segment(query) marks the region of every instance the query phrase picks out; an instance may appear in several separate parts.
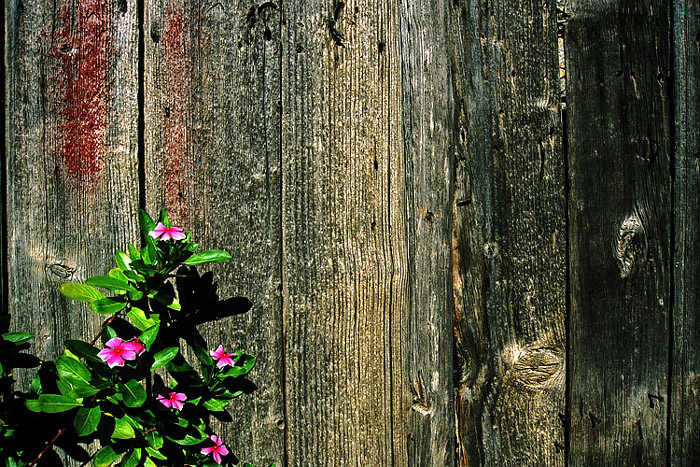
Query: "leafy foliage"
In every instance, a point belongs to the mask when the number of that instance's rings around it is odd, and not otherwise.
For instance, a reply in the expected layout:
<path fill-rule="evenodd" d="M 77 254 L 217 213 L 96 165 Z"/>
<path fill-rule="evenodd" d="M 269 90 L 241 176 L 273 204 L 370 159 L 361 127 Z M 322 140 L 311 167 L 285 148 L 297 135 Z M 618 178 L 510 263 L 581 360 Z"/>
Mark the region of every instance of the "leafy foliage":
<path fill-rule="evenodd" d="M 158 236 L 171 230 L 182 237 L 182 229 L 173 228 L 165 211 L 161 211 L 157 224 L 144 210 L 139 212 L 139 221 L 145 247 L 139 249 L 133 245 L 115 254 L 116 266 L 105 275 L 91 277 L 82 284 L 72 283 L 59 286 L 59 291 L 68 298 L 87 302 L 91 311 L 109 316 L 99 335 L 91 342 L 67 340 L 65 352 L 53 361 L 43 362 L 31 387 L 31 393 L 22 397 L 11 393 L 12 368 L 38 366 L 39 360 L 23 352 L 33 336 L 23 332 L 9 332 L 9 316 L 0 317 L 0 386 L 3 396 L 3 410 L 0 414 L 0 457 L 7 460 L 4 466 L 25 466 L 37 458 L 15 448 L 16 427 L 2 421 L 5 405 L 19 397 L 29 411 L 44 417 L 59 417 L 68 423 L 63 429 L 71 439 L 87 444 L 98 440 L 100 448 L 91 458 L 96 467 L 115 465 L 125 467 L 154 466 L 213 466 L 217 457 L 204 454 L 216 438 L 209 425 L 210 415 L 223 411 L 231 400 L 244 394 L 240 380 L 255 366 L 255 357 L 241 350 L 222 354 L 227 358 L 220 358 L 197 332 L 191 321 L 192 313 L 181 306 L 172 283 L 173 279 L 199 278 L 192 266 L 231 259 L 225 251 L 217 250 L 199 252 L 190 232 L 182 240 L 161 240 Z M 195 365 L 185 359 L 181 347 L 183 341 L 197 358 Z M 56 439 L 34 442 L 50 448 Z M 188 304 L 197 298 L 188 296 Z"/>

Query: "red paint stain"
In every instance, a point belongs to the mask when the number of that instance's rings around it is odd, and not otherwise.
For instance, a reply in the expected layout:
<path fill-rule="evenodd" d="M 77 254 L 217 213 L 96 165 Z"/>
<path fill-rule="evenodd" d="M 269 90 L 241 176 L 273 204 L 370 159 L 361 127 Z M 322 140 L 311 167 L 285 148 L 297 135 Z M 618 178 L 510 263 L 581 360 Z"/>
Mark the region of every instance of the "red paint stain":
<path fill-rule="evenodd" d="M 54 105 L 60 117 L 61 145 L 59 152 L 68 174 L 80 180 L 87 180 L 104 169 L 104 153 L 108 98 L 106 66 L 109 41 L 106 0 L 79 0 L 79 2 L 68 1 L 60 7 L 49 54 L 57 63 L 53 84 Z"/>
<path fill-rule="evenodd" d="M 185 220 L 187 211 L 185 205 L 188 182 L 187 166 L 190 138 L 187 122 L 187 98 L 190 93 L 190 82 L 187 75 L 191 69 L 191 60 L 189 56 L 189 39 L 186 35 L 190 27 L 189 20 L 180 7 L 174 5 L 169 8 L 163 36 L 165 58 L 167 69 L 167 94 L 163 100 L 167 129 L 167 139 L 165 159 L 166 207 L 169 213 L 173 213 L 173 220 Z"/>

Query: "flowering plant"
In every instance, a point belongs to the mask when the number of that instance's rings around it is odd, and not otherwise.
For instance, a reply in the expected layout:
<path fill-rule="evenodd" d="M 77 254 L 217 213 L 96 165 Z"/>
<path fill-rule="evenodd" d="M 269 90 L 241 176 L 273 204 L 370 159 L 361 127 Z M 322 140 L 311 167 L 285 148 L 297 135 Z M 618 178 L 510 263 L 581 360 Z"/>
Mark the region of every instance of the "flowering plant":
<path fill-rule="evenodd" d="M 231 259 L 227 252 L 210 250 L 197 253 L 198 246 L 182 228 L 172 226 L 165 211 L 161 211 L 157 223 L 142 209 L 139 214 L 139 222 L 145 246 L 139 249 L 129 244 L 127 252 L 119 251 L 115 254 L 116 266 L 105 276 L 94 276 L 81 283 L 65 283 L 58 290 L 69 299 L 87 302 L 93 312 L 109 316 L 94 341 L 67 340 L 64 354 L 50 362 L 43 362 L 32 382 L 29 395 L 25 397 L 24 406 L 36 414 L 59 414 L 70 423 L 60 429 L 53 440 L 39 444 L 40 453 L 32 453 L 11 449 L 17 435 L 11 423 L 0 420 L 0 456 L 8 459 L 6 466 L 33 466 L 48 452 L 63 434 L 85 444 L 97 441 L 100 447 L 92 457 L 94 467 L 215 466 L 225 461 L 230 451 L 209 426 L 210 416 L 225 409 L 230 400 L 243 394 L 239 380 L 253 368 L 256 358 L 243 351 L 227 352 L 221 344 L 215 350 L 207 344 L 191 322 L 191 315 L 177 298 L 171 280 L 186 278 L 196 273 L 193 266 Z M 17 357 L 33 336 L 28 333 L 10 333 L 5 325 L 5 333 L 0 334 L 0 372 L 22 366 Z M 12 379 L 9 373 L 3 373 L 0 382 Z M 187 360 L 186 355 L 194 355 L 195 365 Z M 5 390 L 3 403 L 11 400 Z M 183 354 L 183 342 L 190 351 Z"/>

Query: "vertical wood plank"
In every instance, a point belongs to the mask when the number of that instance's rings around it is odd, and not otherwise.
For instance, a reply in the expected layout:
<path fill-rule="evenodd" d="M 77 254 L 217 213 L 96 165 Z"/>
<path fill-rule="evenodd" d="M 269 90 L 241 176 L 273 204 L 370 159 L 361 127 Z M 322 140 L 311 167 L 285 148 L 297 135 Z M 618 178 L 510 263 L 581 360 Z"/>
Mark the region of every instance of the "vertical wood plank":
<path fill-rule="evenodd" d="M 667 426 L 671 252 L 671 191 L 670 86 L 670 2 L 650 1 L 595 1 L 571 1 L 565 36 L 568 113 L 570 196 L 570 255 L 571 261 L 570 394 L 571 414 L 570 465 L 666 465 L 667 455 Z"/>
<path fill-rule="evenodd" d="M 8 269 L 8 310 L 13 315 L 13 329 L 35 332 L 32 351 L 42 359 L 52 360 L 62 352 L 64 339 L 93 339 L 103 319 L 88 310 L 86 304 L 68 300 L 57 291 L 57 286 L 64 282 L 83 281 L 89 276 L 106 273 L 114 264 L 114 251 L 137 239 L 136 212 L 139 205 L 137 139 L 137 92 L 138 28 L 135 2 L 13 0 L 5 3 L 6 60 L 6 169 Z M 18 390 L 27 390 L 34 371 L 17 372 Z M 65 458 L 66 466 L 78 464 Z M 37 443 L 37 455 L 43 444 Z"/>
<path fill-rule="evenodd" d="M 508 465 L 519 466 L 564 465 L 565 364 L 566 252 L 565 163 L 563 155 L 556 14 L 555 2 L 498 1 L 486 3 L 473 0 L 452 3 L 450 33 L 455 90 L 456 163 L 455 194 L 451 209 L 454 222 L 452 268 L 454 302 L 456 415 L 459 465 Z"/>
<path fill-rule="evenodd" d="M 65 338 L 91 339 L 99 328 L 100 318 L 90 312 L 84 304 L 65 299 L 57 290 L 59 283 L 81 281 L 94 274 L 105 274 L 114 262 L 114 251 L 137 239 L 136 212 L 139 204 L 137 145 L 137 33 L 136 2 L 12 0 L 5 3 L 6 23 L 7 104 L 5 109 L 8 225 L 8 306 L 14 320 L 14 328 L 34 332 L 33 350 L 42 358 L 53 359 L 62 351 Z M 28 382 L 21 378 L 20 387 Z"/>
<path fill-rule="evenodd" d="M 700 375 L 700 299 L 698 283 L 700 276 L 700 259 L 698 251 L 700 216 L 700 137 L 698 133 L 700 106 L 700 93 L 698 83 L 700 72 L 700 3 L 696 0 L 681 0 L 674 3 L 674 121 L 675 169 L 674 214 L 675 220 L 673 342 L 672 390 L 670 412 L 671 465 L 695 465 L 700 464 Z"/>
<path fill-rule="evenodd" d="M 436 0 L 424 2 L 401 1 L 400 18 L 403 108 L 403 132 L 406 197 L 405 204 L 407 229 L 409 293 L 408 313 L 404 340 L 408 381 L 413 397 L 410 415 L 407 419 L 408 459 L 410 465 L 453 465 L 455 461 L 455 424 L 453 400 L 452 278 L 450 274 L 454 161 L 453 125 L 454 99 L 449 58 L 448 15 L 448 2 Z"/>
<path fill-rule="evenodd" d="M 215 423 L 214 428 L 239 460 L 257 465 L 285 465 L 282 362 L 280 231 L 280 8 L 276 2 L 254 2 L 247 0 L 227 2 L 202 2 L 195 0 L 150 0 L 145 5 L 145 144 L 146 206 L 152 214 L 165 207 L 174 223 L 191 231 L 202 249 L 213 248 L 226 250 L 233 256 L 231 261 L 199 269 L 200 274 L 211 272 L 218 300 L 224 301 L 234 297 L 245 297 L 253 303 L 251 311 L 199 326 L 201 334 L 213 348 L 222 343 L 226 349 L 244 349 L 258 356 L 258 363 L 249 377 L 257 387 L 255 391 L 234 400 L 229 410 L 233 418 L 232 423 Z M 200 312 L 220 311 L 227 305 L 220 303 L 212 309 Z"/>
<path fill-rule="evenodd" d="M 405 378 L 401 340 L 405 339 L 404 316 L 407 304 L 406 234 L 402 201 L 404 187 L 401 130 L 400 72 L 397 7 L 394 1 L 359 0 L 343 2 L 284 1 L 283 50 L 283 250 L 288 465 L 406 465 L 406 442 L 401 418 L 411 404 L 399 387 Z"/>

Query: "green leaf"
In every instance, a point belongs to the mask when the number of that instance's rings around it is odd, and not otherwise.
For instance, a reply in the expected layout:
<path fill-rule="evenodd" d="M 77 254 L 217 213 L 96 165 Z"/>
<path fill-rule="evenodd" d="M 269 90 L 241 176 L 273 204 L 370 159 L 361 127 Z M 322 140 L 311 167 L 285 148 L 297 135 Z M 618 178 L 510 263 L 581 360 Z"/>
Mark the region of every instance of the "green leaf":
<path fill-rule="evenodd" d="M 198 345 L 192 347 L 196 357 L 203 365 L 210 367 L 214 366 L 214 362 L 207 350 Z"/>
<path fill-rule="evenodd" d="M 167 457 L 158 450 L 160 449 L 155 449 L 151 447 L 146 447 L 145 449 L 148 454 L 149 455 L 154 458 L 161 460 L 167 460 Z"/>
<path fill-rule="evenodd" d="M 152 345 L 156 338 L 158 334 L 160 326 L 158 325 L 154 325 L 144 331 L 140 334 L 139 339 L 145 346 L 146 350 L 150 350 L 150 346 Z"/>
<path fill-rule="evenodd" d="M 154 362 L 151 367 L 151 370 L 153 370 L 163 366 L 169 362 L 176 357 L 179 351 L 179 347 L 167 347 L 158 352 L 153 356 Z"/>
<path fill-rule="evenodd" d="M 163 445 L 163 439 L 157 431 L 151 431 L 147 433 L 145 437 L 147 442 L 148 442 L 149 446 L 155 450 L 159 450 Z"/>
<path fill-rule="evenodd" d="M 30 385 L 30 392 L 34 394 L 40 394 L 44 391 L 43 390 L 40 373 L 38 372 L 36 373 L 35 373 Z"/>
<path fill-rule="evenodd" d="M 227 261 L 232 258 L 227 252 L 220 250 L 208 250 L 203 252 L 195 254 L 184 261 L 182 264 L 189 265 L 198 265 L 211 262 Z"/>
<path fill-rule="evenodd" d="M 203 432 L 195 428 L 194 434 L 187 434 L 182 438 L 178 438 L 167 436 L 166 437 L 170 440 L 177 444 L 185 446 L 189 446 L 193 445 L 198 444 L 207 439 L 207 435 Z"/>
<path fill-rule="evenodd" d="M 1 335 L 2 339 L 13 343 L 16 345 L 21 345 L 30 341 L 35 335 L 27 332 L 8 332 Z"/>
<path fill-rule="evenodd" d="M 168 228 L 172 227 L 172 225 L 165 210 L 161 208 L 159 215 L 159 222 L 163 223 Z"/>
<path fill-rule="evenodd" d="M 46 413 L 58 413 L 68 411 L 83 404 L 63 395 L 51 394 L 40 394 L 37 400 L 39 405 L 38 406 L 39 410 L 36 410 L 28 405 L 26 406 L 31 410 Z"/>
<path fill-rule="evenodd" d="M 133 270 L 127 270 L 129 271 L 124 271 L 125 276 L 130 280 L 136 283 L 141 283 L 146 281 L 145 277 L 142 275 L 138 273 Z M 137 260 L 133 262 L 135 263 L 139 263 L 143 264 L 142 260 Z M 136 267 L 136 265 L 133 266 Z"/>
<path fill-rule="evenodd" d="M 90 309 L 94 312 L 100 314 L 112 314 L 117 312 L 123 309 L 127 306 L 127 302 L 121 300 L 117 300 L 110 298 L 105 297 L 101 299 L 93 301 L 90 305 Z"/>
<path fill-rule="evenodd" d="M 221 378 L 227 378 L 231 377 L 234 378 L 242 376 L 248 373 L 254 366 L 256 361 L 256 357 L 252 355 L 240 353 L 236 352 L 241 356 L 236 359 L 236 365 L 221 373 Z"/>
<path fill-rule="evenodd" d="M 114 430 L 111 436 L 114 439 L 131 439 L 135 437 L 135 432 L 133 428 L 129 423 L 124 420 L 120 418 L 116 418 Z"/>
<path fill-rule="evenodd" d="M 142 448 L 138 448 L 126 453 L 121 460 L 121 467 L 137 467 L 141 459 L 142 452 Z"/>
<path fill-rule="evenodd" d="M 106 326 L 101 337 L 101 339 L 104 345 L 105 344 L 110 340 L 118 336 L 115 330 L 110 326 Z"/>
<path fill-rule="evenodd" d="M 57 387 L 62 395 L 72 399 L 76 399 L 73 395 L 72 393 L 73 387 L 71 383 L 70 382 L 58 380 L 56 383 Z"/>
<path fill-rule="evenodd" d="M 76 414 L 74 421 L 74 427 L 78 436 L 86 436 L 92 434 L 96 430 L 101 418 L 101 410 L 99 406 L 89 408 L 85 407 L 79 409 Z"/>
<path fill-rule="evenodd" d="M 147 212 L 143 209 L 139 209 L 139 223 L 141 231 L 144 237 L 149 237 L 148 233 L 155 229 L 156 224 Z"/>
<path fill-rule="evenodd" d="M 182 245 L 182 250 L 187 252 L 194 253 L 199 249 L 199 245 L 197 243 L 191 242 L 191 232 L 188 232 L 186 239 L 183 241 L 185 242 L 183 246 Z"/>
<path fill-rule="evenodd" d="M 120 455 L 115 452 L 113 446 L 109 445 L 101 448 L 96 454 L 93 461 L 93 465 L 96 467 L 109 467 L 119 459 Z"/>
<path fill-rule="evenodd" d="M 123 273 L 121 269 L 117 268 L 114 268 L 109 271 L 108 276 L 123 282 L 128 283 L 128 279 L 126 275 Z"/>
<path fill-rule="evenodd" d="M 108 276 L 94 276 L 86 279 L 86 284 L 92 286 L 102 288 L 113 291 L 124 291 L 135 290 L 131 285 L 124 281 L 116 279 L 112 277 Z"/>
<path fill-rule="evenodd" d="M 92 375 L 82 362 L 66 356 L 59 356 L 55 361 L 59 376 L 62 380 L 66 380 L 74 384 L 90 386 L 90 380 L 92 379 Z"/>
<path fill-rule="evenodd" d="M 145 246 L 141 251 L 141 261 L 136 261 L 131 264 L 138 265 L 139 270 L 150 275 L 151 275 L 158 270 L 154 265 L 155 255 L 155 251 L 151 251 L 156 247 Z M 151 243 L 154 241 L 151 237 Z"/>
<path fill-rule="evenodd" d="M 145 313 L 142 309 L 133 306 L 127 314 L 127 316 L 131 322 L 138 330 L 143 331 L 157 324 L 153 319 L 147 317 Z"/>
<path fill-rule="evenodd" d="M 91 302 L 105 297 L 102 293 L 89 285 L 78 283 L 65 283 L 57 287 L 60 293 L 69 298 L 74 300 Z"/>
<path fill-rule="evenodd" d="M 247 354 L 240 351 L 239 350 L 238 355 L 242 355 L 236 360 L 236 365 L 244 368 L 247 372 L 251 370 L 254 366 L 256 362 L 256 357 L 253 355 Z"/>
<path fill-rule="evenodd" d="M 30 411 L 37 412 L 41 412 L 41 404 L 38 399 L 29 399 L 25 401 L 25 405 Z"/>
<path fill-rule="evenodd" d="M 136 290 L 138 291 L 129 291 L 128 293 L 128 299 L 134 302 L 141 300 L 145 294 L 141 291 Z"/>
<path fill-rule="evenodd" d="M 151 457 L 146 457 L 144 460 L 143 467 L 157 467 L 157 465 L 149 458 Z"/>
<path fill-rule="evenodd" d="M 206 408 L 211 411 L 219 412 L 224 410 L 228 404 L 228 402 L 226 401 L 222 401 L 215 399 L 210 399 L 203 402 L 202 405 Z"/>
<path fill-rule="evenodd" d="M 132 408 L 139 407 L 144 403 L 147 397 L 147 394 L 143 386 L 139 381 L 132 379 L 125 384 L 121 384 L 118 386 L 119 392 L 123 397 L 124 404 L 128 407 Z"/>
<path fill-rule="evenodd" d="M 161 291 L 156 292 L 158 293 L 153 294 L 149 294 L 149 296 L 167 307 L 176 311 L 181 311 L 181 306 L 178 300 L 173 296 Z"/>
<path fill-rule="evenodd" d="M 243 391 L 241 390 L 235 392 L 231 392 L 227 390 L 226 390 L 222 392 L 217 392 L 217 397 L 221 400 L 225 400 L 223 399 L 229 400 L 238 397 L 243 394 Z"/>
<path fill-rule="evenodd" d="M 141 256 L 138 249 L 133 245 L 132 244 L 128 244 L 127 249 L 128 247 L 128 251 L 131 261 L 141 260 Z"/>
<path fill-rule="evenodd" d="M 147 257 L 144 257 L 144 250 L 141 251 L 142 258 L 146 264 L 153 264 L 158 258 L 158 251 L 155 240 L 149 235 L 149 232 L 155 229 L 156 224 L 148 214 L 143 210 L 139 210 L 139 222 L 141 229 L 141 231 L 146 243 L 146 247 L 145 252 L 147 252 Z"/>
<path fill-rule="evenodd" d="M 93 396 L 102 390 L 91 386 L 73 386 L 69 393 L 64 394 L 70 397 L 77 399 L 81 399 L 87 397 Z M 58 381 L 57 384 L 62 382 Z"/>
<path fill-rule="evenodd" d="M 87 360 L 98 363 L 103 361 L 96 355 L 99 353 L 99 349 L 96 348 L 88 343 L 82 341 L 76 340 L 68 340 L 64 342 L 66 347 L 74 354 Z"/>
<path fill-rule="evenodd" d="M 131 269 L 130 264 L 132 261 L 131 257 L 126 253 L 118 250 L 115 254 L 115 260 L 118 266 L 122 271 L 126 271 Z"/>

